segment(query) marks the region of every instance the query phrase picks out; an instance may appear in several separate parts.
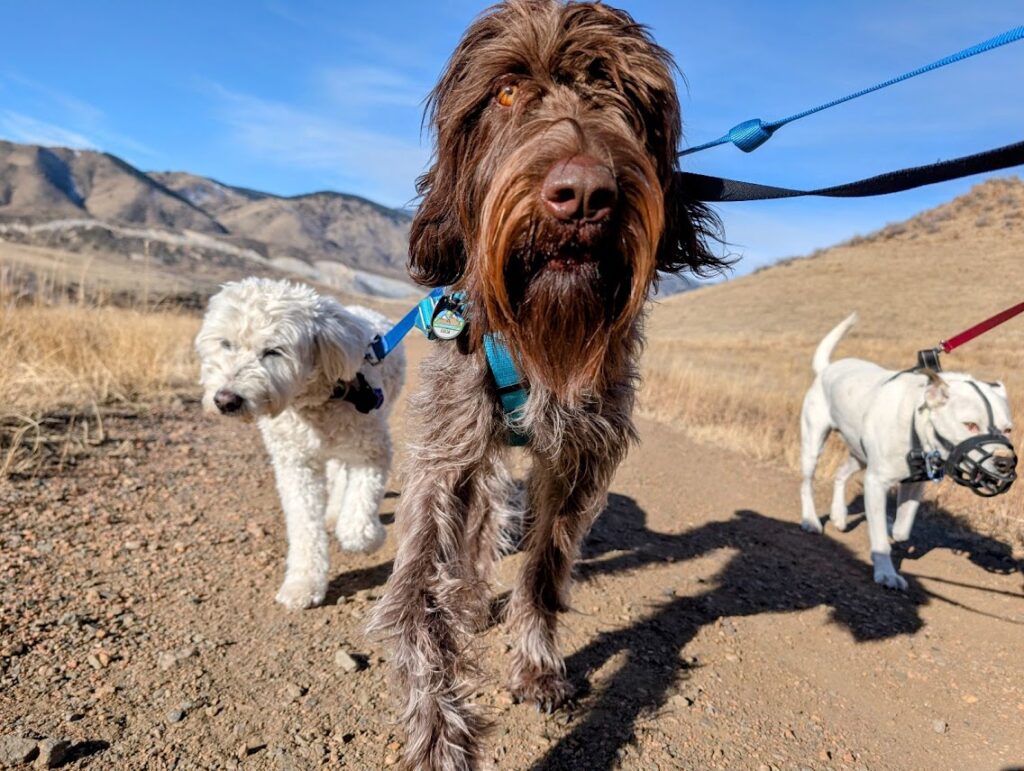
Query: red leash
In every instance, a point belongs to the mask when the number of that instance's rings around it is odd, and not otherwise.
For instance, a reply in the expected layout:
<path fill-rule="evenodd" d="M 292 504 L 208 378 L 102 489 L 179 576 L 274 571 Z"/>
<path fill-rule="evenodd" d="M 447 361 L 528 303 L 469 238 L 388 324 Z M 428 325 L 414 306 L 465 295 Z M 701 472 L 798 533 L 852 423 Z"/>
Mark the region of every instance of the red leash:
<path fill-rule="evenodd" d="M 999 325 L 1024 312 L 1024 303 L 1020 303 L 995 315 L 964 331 L 940 343 L 942 351 L 948 353 Z"/>

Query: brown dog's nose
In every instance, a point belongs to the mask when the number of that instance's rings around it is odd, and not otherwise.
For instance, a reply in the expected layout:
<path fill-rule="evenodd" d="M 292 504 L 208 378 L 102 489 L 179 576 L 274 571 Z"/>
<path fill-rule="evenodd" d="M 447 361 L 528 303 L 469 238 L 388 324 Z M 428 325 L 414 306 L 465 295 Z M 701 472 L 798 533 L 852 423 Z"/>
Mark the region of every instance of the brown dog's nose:
<path fill-rule="evenodd" d="M 545 178 L 541 192 L 547 210 L 556 218 L 567 221 L 574 220 L 596 222 L 609 218 L 614 208 L 618 194 L 617 184 L 611 169 L 589 155 L 577 155 L 553 165 Z"/>
<path fill-rule="evenodd" d="M 222 414 L 228 414 L 238 412 L 243 407 L 243 400 L 241 396 L 226 389 L 219 389 L 215 394 L 213 400 L 215 405 Z"/>

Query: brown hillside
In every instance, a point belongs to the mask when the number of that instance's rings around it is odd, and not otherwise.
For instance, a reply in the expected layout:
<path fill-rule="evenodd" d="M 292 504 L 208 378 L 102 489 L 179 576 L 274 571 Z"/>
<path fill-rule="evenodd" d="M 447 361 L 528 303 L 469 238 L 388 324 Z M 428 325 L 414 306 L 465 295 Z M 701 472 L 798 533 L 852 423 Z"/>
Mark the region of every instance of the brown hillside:
<path fill-rule="evenodd" d="M 159 227 L 174 230 L 187 229 L 204 233 L 221 234 L 226 231 L 214 218 L 164 186 L 114 156 L 99 152 L 43 147 L 0 141 L 0 219 L 41 222 L 59 219 L 93 219 L 124 225 Z"/>
<path fill-rule="evenodd" d="M 859 310 L 861 319 L 854 333 L 906 341 L 907 355 L 1007 306 L 1024 300 L 1024 180 L 1013 177 L 989 180 L 974 187 L 968 194 L 906 221 L 802 259 L 793 259 L 746 276 L 663 301 L 651 317 L 651 335 L 662 340 L 714 335 L 788 333 L 816 340 L 852 310 Z M 1024 341 L 1024 320 L 1000 328 L 988 340 Z"/>

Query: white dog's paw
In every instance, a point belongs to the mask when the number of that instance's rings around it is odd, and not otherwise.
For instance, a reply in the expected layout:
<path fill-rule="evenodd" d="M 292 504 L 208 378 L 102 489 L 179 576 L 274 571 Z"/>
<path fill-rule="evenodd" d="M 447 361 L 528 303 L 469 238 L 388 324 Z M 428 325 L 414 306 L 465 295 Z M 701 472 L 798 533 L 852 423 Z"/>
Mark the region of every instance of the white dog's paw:
<path fill-rule="evenodd" d="M 874 574 L 874 581 L 879 584 L 888 588 L 905 592 L 908 588 L 908 582 L 901 576 L 897 573 L 887 573 L 876 570 Z"/>
<path fill-rule="evenodd" d="M 903 591 L 908 590 L 908 582 L 901 576 L 896 571 L 888 554 L 879 554 L 875 553 L 871 555 L 874 566 L 874 581 L 879 584 L 888 588 Z"/>
<path fill-rule="evenodd" d="M 368 519 L 354 523 L 346 520 L 344 516 L 339 518 L 336 530 L 336 534 L 339 544 L 345 551 L 369 554 L 374 552 L 382 546 L 386 538 L 386 532 L 378 517 L 374 515 Z"/>
<path fill-rule="evenodd" d="M 300 610 L 320 605 L 324 601 L 327 587 L 325 582 L 312 578 L 286 578 L 276 596 L 276 601 L 290 610 Z"/>
<path fill-rule="evenodd" d="M 823 534 L 823 527 L 821 521 L 817 516 L 809 518 L 804 516 L 801 521 L 801 528 L 806 532 L 817 534 Z"/>

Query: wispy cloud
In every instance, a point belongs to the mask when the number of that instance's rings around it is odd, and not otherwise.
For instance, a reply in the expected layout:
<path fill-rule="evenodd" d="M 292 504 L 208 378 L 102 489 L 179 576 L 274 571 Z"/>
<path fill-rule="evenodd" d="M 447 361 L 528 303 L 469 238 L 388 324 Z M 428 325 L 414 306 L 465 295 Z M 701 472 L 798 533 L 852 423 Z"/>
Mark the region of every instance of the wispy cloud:
<path fill-rule="evenodd" d="M 334 184 L 355 185 L 361 194 L 395 205 L 404 205 L 413 197 L 413 182 L 425 165 L 429 153 L 419 145 L 387 134 L 359 128 L 343 118 L 322 114 L 288 104 L 233 91 L 218 84 L 207 84 L 207 89 L 217 100 L 217 116 L 229 130 L 232 144 L 242 147 L 262 163 L 298 167 L 325 172 L 325 177 L 337 180 Z"/>
<path fill-rule="evenodd" d="M 48 146 L 57 146 L 81 149 L 97 149 L 97 144 L 92 139 L 78 132 L 33 118 L 33 117 L 9 110 L 2 110 L 0 114 L 0 134 L 18 142 Z"/>
<path fill-rule="evenodd" d="M 332 100 L 343 109 L 362 111 L 382 106 L 398 106 L 418 110 L 429 90 L 429 86 L 415 81 L 403 72 L 382 67 L 362 66 L 327 69 L 320 75 L 322 82 Z"/>
<path fill-rule="evenodd" d="M 107 116 L 99 107 L 48 85 L 14 72 L 6 72 L 0 78 L 0 85 L 5 85 L 8 91 L 31 95 L 28 101 L 33 111 L 56 116 L 61 125 L 29 115 L 25 110 L 4 112 L 0 124 L 0 131 L 18 141 L 55 146 L 64 146 L 85 149 L 98 149 L 152 159 L 160 156 L 156 151 L 142 143 L 110 128 Z"/>

